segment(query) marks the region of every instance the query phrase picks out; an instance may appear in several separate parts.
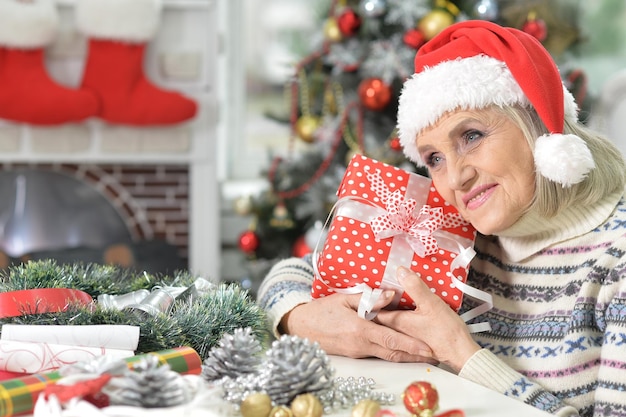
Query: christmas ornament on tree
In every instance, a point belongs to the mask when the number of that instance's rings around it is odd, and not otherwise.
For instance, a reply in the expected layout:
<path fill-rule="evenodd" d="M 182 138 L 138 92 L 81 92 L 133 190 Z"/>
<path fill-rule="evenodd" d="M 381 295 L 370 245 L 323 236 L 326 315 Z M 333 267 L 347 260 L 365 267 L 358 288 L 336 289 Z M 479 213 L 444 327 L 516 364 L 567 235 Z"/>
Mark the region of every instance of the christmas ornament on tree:
<path fill-rule="evenodd" d="M 252 253 L 258 248 L 260 244 L 260 240 L 258 235 L 252 230 L 247 230 L 242 233 L 239 237 L 238 244 L 239 248 L 245 253 Z"/>
<path fill-rule="evenodd" d="M 299 237 L 294 243 L 292 251 L 292 255 L 296 257 L 300 257 L 300 258 L 312 252 L 312 248 L 308 246 L 306 239 L 307 238 L 303 235 L 303 236 Z"/>
<path fill-rule="evenodd" d="M 339 25 L 337 19 L 333 17 L 329 17 L 326 21 L 324 25 L 324 38 L 331 42 L 340 42 L 342 39 L 342 32 Z"/>
<path fill-rule="evenodd" d="M 354 10 L 350 8 L 346 8 L 340 15 L 337 20 L 339 30 L 344 37 L 351 37 L 357 33 L 361 25 L 361 18 Z"/>
<path fill-rule="evenodd" d="M 439 7 L 434 9 L 421 19 L 418 24 L 418 29 L 425 35 L 426 40 L 430 40 L 447 27 L 454 23 L 455 19 L 453 15 L 449 11 L 444 8 Z"/>
<path fill-rule="evenodd" d="M 402 146 L 399 137 L 395 136 L 394 137 L 390 139 L 389 144 L 390 149 L 391 149 L 397 152 L 401 152 L 402 150 Z"/>
<path fill-rule="evenodd" d="M 296 123 L 295 128 L 297 136 L 305 142 L 310 143 L 315 140 L 315 132 L 319 127 L 321 123 L 319 118 L 314 116 L 308 115 L 304 115 L 299 118 Z"/>
<path fill-rule="evenodd" d="M 538 18 L 535 11 L 530 11 L 528 17 L 526 21 L 523 25 L 521 29 L 525 32 L 531 35 L 541 42 L 542 42 L 547 38 L 548 32 L 546 24 L 542 19 Z"/>
<path fill-rule="evenodd" d="M 497 20 L 499 16 L 499 9 L 497 0 L 478 0 L 473 6 L 472 10 L 470 14 L 472 18 L 477 19 L 493 21 Z"/>
<path fill-rule="evenodd" d="M 393 92 L 390 85 L 386 83 L 380 78 L 367 78 L 361 82 L 358 88 L 358 93 L 361 103 L 370 110 L 377 111 L 383 110 L 390 102 L 392 97 Z"/>
<path fill-rule="evenodd" d="M 403 36 L 403 40 L 404 44 L 415 50 L 419 49 L 425 42 L 426 38 L 422 31 L 415 29 L 410 29 L 405 32 Z"/>

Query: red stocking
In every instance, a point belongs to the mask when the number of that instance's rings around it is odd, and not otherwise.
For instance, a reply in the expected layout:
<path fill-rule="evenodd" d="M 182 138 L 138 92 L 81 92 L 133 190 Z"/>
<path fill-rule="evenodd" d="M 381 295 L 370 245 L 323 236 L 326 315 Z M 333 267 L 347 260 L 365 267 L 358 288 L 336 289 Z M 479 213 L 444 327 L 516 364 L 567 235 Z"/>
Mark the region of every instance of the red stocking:
<path fill-rule="evenodd" d="M 82 88 L 92 91 L 100 97 L 101 107 L 99 117 L 108 122 L 141 126 L 150 125 L 167 125 L 185 121 L 195 116 L 198 107 L 194 101 L 176 92 L 162 89 L 154 85 L 145 75 L 143 65 L 146 45 L 156 32 L 161 9 L 159 0 L 79 0 L 76 7 L 78 28 L 89 38 L 89 50 L 82 81 Z"/>
<path fill-rule="evenodd" d="M 98 111 L 98 100 L 93 93 L 68 88 L 60 85 L 50 78 L 45 68 L 43 48 L 52 42 L 58 25 L 58 19 L 55 2 L 51 0 L 36 0 L 32 2 L 23 2 L 16 0 L 0 1 L 0 118 L 18 122 L 40 125 L 51 125 L 79 121 L 95 115 Z"/>

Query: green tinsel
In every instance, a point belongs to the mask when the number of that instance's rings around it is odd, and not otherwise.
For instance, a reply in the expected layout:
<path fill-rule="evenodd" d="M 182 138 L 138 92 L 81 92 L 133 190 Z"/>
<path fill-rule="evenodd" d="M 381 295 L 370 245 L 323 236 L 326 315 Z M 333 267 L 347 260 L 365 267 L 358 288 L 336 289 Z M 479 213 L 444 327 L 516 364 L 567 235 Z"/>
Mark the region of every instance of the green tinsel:
<path fill-rule="evenodd" d="M 231 333 L 238 328 L 250 327 L 254 335 L 264 344 L 268 343 L 269 335 L 265 313 L 252 299 L 248 293 L 236 284 L 217 284 L 203 295 L 189 300 L 177 301 L 170 313 L 153 316 L 138 315 L 131 312 L 92 306 L 72 305 L 62 312 L 25 315 L 17 317 L 0 319 L 0 324 L 61 325 L 131 325 L 141 327 L 137 354 L 185 346 L 193 347 L 204 360 L 211 348 L 216 345 L 224 334 Z M 32 261 L 25 264 L 12 267 L 0 275 L 0 292 L 39 288 L 70 288 L 82 290 L 95 298 L 102 294 L 119 295 L 142 289 L 151 289 L 156 286 L 169 286 L 188 287 L 197 279 L 185 271 L 177 273 L 175 277 L 135 274 L 119 267 L 90 264 L 59 265 L 53 261 Z"/>

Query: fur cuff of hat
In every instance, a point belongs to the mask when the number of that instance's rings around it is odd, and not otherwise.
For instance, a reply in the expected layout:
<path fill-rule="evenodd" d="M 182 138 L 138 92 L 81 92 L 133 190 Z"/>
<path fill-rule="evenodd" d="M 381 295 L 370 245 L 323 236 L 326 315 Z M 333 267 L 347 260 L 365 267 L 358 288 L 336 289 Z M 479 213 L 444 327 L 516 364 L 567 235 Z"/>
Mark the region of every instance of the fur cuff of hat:
<path fill-rule="evenodd" d="M 111 40 L 133 43 L 141 43 L 146 42 L 153 38 L 159 26 L 162 7 L 162 0 L 77 0 L 76 5 L 76 24 L 79 30 L 87 36 L 98 39 Z"/>
<path fill-rule="evenodd" d="M 564 187 L 569 187 L 584 180 L 587 175 L 595 166 L 592 154 L 584 141 L 576 135 L 548 134 L 538 138 L 536 143 L 534 153 L 535 164 L 538 172 L 546 178 L 560 184 Z"/>
<path fill-rule="evenodd" d="M 52 0 L 36 0 L 32 2 L 25 2 L 14 0 L 0 0 L 0 47 L 16 48 L 23 49 L 32 49 L 41 48 L 52 43 L 56 36 L 59 23 L 59 17 L 56 7 L 56 3 Z"/>

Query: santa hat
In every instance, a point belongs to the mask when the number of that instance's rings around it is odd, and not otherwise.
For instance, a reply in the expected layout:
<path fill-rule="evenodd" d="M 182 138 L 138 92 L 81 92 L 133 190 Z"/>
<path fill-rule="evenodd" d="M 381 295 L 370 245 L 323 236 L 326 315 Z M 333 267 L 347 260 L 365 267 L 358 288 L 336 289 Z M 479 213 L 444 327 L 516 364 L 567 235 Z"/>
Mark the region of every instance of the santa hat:
<path fill-rule="evenodd" d="M 550 55 L 536 38 L 520 30 L 503 27 L 491 22 L 479 20 L 468 20 L 451 25 L 420 48 L 415 56 L 415 72 L 404 84 L 399 101 L 398 124 L 399 137 L 408 158 L 423 166 L 416 144 L 416 134 L 436 122 L 445 112 L 460 109 L 481 109 L 491 105 L 506 106 L 517 104 L 525 106 L 532 105 L 550 133 L 542 136 L 536 141 L 534 155 L 536 168 L 541 175 L 564 186 L 569 186 L 581 182 L 595 165 L 591 154 L 585 142 L 577 135 L 563 135 L 564 120 L 577 121 L 577 106 L 573 97 L 563 84 L 557 67 Z"/>

